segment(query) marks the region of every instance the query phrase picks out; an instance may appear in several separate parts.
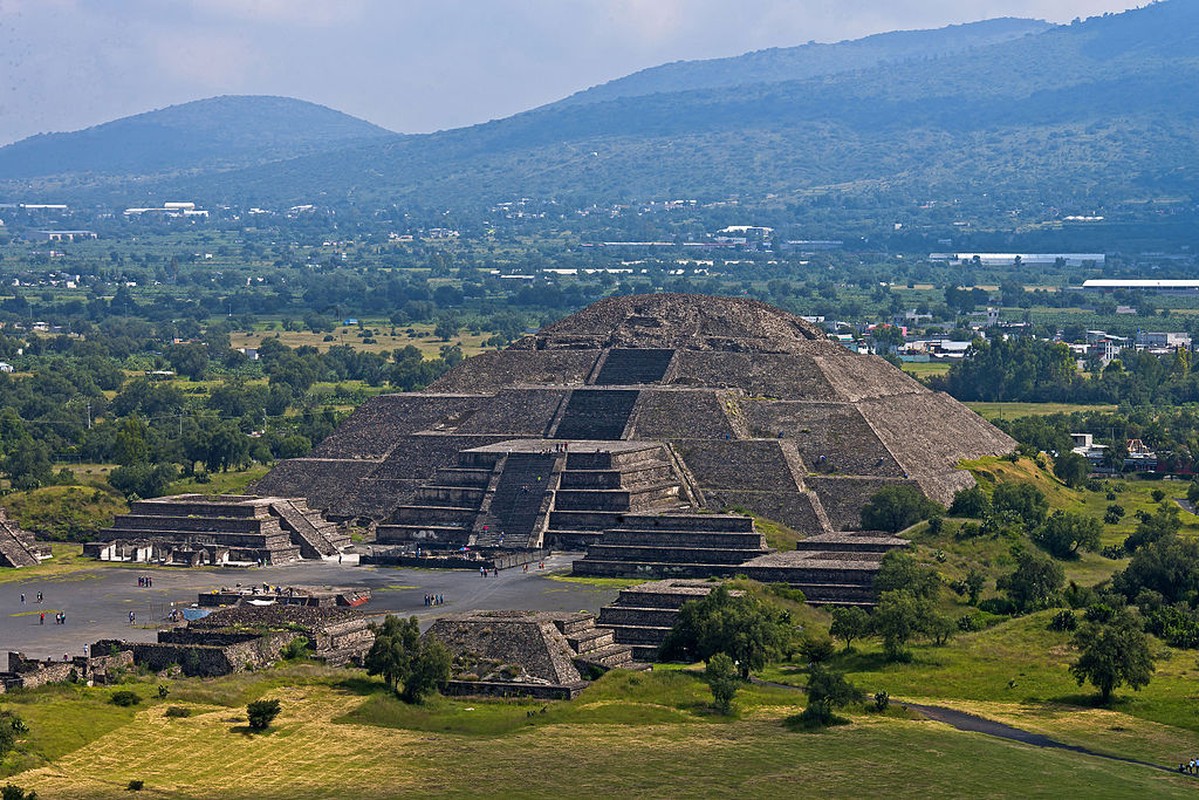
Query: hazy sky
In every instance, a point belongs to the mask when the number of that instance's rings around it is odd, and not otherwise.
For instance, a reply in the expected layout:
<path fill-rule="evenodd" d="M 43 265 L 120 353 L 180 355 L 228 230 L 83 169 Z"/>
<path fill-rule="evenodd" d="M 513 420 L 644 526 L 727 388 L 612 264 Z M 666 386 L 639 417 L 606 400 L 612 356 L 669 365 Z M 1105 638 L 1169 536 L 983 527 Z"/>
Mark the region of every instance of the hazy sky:
<path fill-rule="evenodd" d="M 321 103 L 401 132 L 421 132 L 466 125 L 512 114 L 649 66 L 676 60 L 720 57 L 768 47 L 843 40 L 889 30 L 933 27 L 1000 16 L 1035 17 L 1060 22 L 1143 5 L 1137 0 L 0 0 L 0 145 L 38 132 L 76 129 L 134 113 L 219 94 L 280 94 Z"/>

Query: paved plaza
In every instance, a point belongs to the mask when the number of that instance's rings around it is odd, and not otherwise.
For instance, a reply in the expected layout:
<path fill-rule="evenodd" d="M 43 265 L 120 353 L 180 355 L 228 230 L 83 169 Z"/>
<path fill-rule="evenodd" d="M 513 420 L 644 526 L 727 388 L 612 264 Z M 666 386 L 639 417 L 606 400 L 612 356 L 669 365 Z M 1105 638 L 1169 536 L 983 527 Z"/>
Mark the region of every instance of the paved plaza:
<path fill-rule="evenodd" d="M 388 568 L 310 561 L 287 566 L 256 569 L 220 568 L 154 568 L 139 570 L 126 566 L 100 565 L 61 576 L 0 584 L 0 654 L 14 649 L 36 658 L 61 658 L 64 654 L 81 655 L 84 645 L 106 637 L 151 642 L 173 608 L 195 604 L 197 593 L 222 587 L 262 585 L 367 586 L 373 591 L 373 599 L 361 609 L 370 614 L 416 615 L 426 627 L 438 616 L 487 609 L 522 609 L 552 611 L 597 611 L 616 597 L 617 589 L 549 579 L 551 573 L 566 573 L 574 556 L 554 555 L 540 571 L 534 563 L 527 574 L 520 568 L 501 570 L 498 577 L 481 577 L 477 571 Z M 446 602 L 434 609 L 424 605 L 425 594 L 441 594 Z M 137 579 L 145 574 L 153 578 L 152 588 L 140 588 Z M 54 624 L 57 612 L 67 613 L 65 625 Z M 129 612 L 136 614 L 136 625 L 129 625 Z M 45 612 L 45 624 L 39 624 L 40 612 Z M 43 593 L 43 603 L 36 603 L 37 593 Z"/>

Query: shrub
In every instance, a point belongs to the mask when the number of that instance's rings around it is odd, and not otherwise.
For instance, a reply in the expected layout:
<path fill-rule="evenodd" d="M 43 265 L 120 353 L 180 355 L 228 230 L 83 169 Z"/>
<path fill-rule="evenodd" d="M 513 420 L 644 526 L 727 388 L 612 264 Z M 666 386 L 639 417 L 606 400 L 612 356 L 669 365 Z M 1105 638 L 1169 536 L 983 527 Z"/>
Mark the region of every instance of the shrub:
<path fill-rule="evenodd" d="M 1104 516 L 1104 523 L 1112 525 L 1117 524 L 1125 515 L 1125 509 L 1119 504 L 1112 503 L 1107 506 Z"/>
<path fill-rule="evenodd" d="M 1012 511 L 1017 515 L 1029 526 L 1040 525 L 1045 519 L 1048 512 L 1048 502 L 1042 492 L 1032 483 L 1024 482 L 1002 483 L 996 487 L 992 496 L 992 505 L 996 512 Z"/>
<path fill-rule="evenodd" d="M 861 510 L 861 519 L 862 527 L 867 530 L 877 530 L 896 533 L 916 523 L 942 512 L 942 507 L 926 497 L 916 488 L 908 485 L 886 486 L 877 492 Z"/>
<path fill-rule="evenodd" d="M 1164 500 L 1166 495 L 1164 491 L 1160 488 L 1156 488 L 1151 491 L 1151 496 L 1154 502 L 1160 503 Z"/>
<path fill-rule="evenodd" d="M 139 779 L 130 780 L 127 785 L 127 791 L 141 791 L 144 787 L 144 781 Z"/>
<path fill-rule="evenodd" d="M 286 660 L 294 660 L 308 657 L 311 654 L 308 648 L 309 642 L 308 638 L 304 636 L 298 636 L 290 641 L 282 648 L 281 653 L 282 658 Z"/>
<path fill-rule="evenodd" d="M 963 632 L 971 632 L 983 629 L 983 623 L 979 615 L 967 613 L 958 618 L 957 623 L 958 629 Z"/>
<path fill-rule="evenodd" d="M 888 691 L 880 691 L 875 693 L 873 697 L 876 711 L 884 712 L 888 709 L 890 700 Z"/>
<path fill-rule="evenodd" d="M 38 800 L 38 796 L 35 790 L 26 790 L 21 787 L 14 784 L 9 783 L 0 788 L 0 800 Z"/>
<path fill-rule="evenodd" d="M 113 704 L 123 707 L 129 707 L 140 703 L 142 698 L 136 693 L 129 690 L 120 690 L 113 693 L 110 699 Z"/>
<path fill-rule="evenodd" d="M 163 684 L 159 684 L 157 688 L 157 694 L 160 699 L 164 699 L 170 694 L 170 689 L 167 685 Z"/>
<path fill-rule="evenodd" d="M 814 664 L 828 661 L 834 654 L 835 648 L 831 639 L 825 636 L 809 635 L 804 637 L 799 649 L 800 654 L 806 662 Z"/>
<path fill-rule="evenodd" d="M 248 724 L 251 730 L 260 731 L 266 730 L 281 711 L 281 702 L 277 699 L 253 701 L 247 705 Z"/>
<path fill-rule="evenodd" d="M 715 653 L 706 665 L 704 676 L 712 692 L 715 707 L 722 714 L 728 714 L 731 710 L 731 703 L 741 682 L 736 665 L 730 657 L 724 653 Z"/>
<path fill-rule="evenodd" d="M 1067 632 L 1076 630 L 1078 626 L 1078 621 L 1076 616 L 1072 610 L 1061 610 L 1052 618 L 1048 626 L 1049 630 Z"/>
<path fill-rule="evenodd" d="M 192 712 L 190 708 L 179 706 L 169 706 L 164 713 L 164 717 L 179 718 L 185 718 L 190 717 Z"/>

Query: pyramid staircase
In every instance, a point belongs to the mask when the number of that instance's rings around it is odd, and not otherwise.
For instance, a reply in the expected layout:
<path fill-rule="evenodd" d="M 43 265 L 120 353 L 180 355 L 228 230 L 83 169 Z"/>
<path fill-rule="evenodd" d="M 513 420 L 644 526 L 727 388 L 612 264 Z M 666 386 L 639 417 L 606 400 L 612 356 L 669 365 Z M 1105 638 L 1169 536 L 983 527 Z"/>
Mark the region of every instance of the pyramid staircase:
<path fill-rule="evenodd" d="M 614 630 L 607 627 L 597 627 L 594 615 L 586 612 L 555 620 L 555 624 L 576 654 L 574 661 L 580 672 L 585 674 L 593 670 L 606 671 L 612 669 L 645 669 L 649 666 L 634 659 L 634 647 L 616 642 Z"/>
<path fill-rule="evenodd" d="M 23 529 L 13 521 L 8 519 L 4 510 L 0 507 L 0 566 L 15 567 L 35 566 L 42 560 L 50 557 L 49 545 L 40 545 L 35 540 L 33 534 Z"/>
<path fill-rule="evenodd" d="M 482 452 L 465 450 L 458 453 L 455 466 L 438 469 L 431 482 L 420 487 L 411 501 L 396 508 L 389 523 L 377 525 L 376 541 L 381 544 L 418 545 L 428 549 L 456 549 L 470 544 L 485 498 L 492 487 L 505 455 L 501 452 Z"/>
<path fill-rule="evenodd" d="M 680 483 L 669 454 L 663 445 L 631 442 L 614 442 L 606 445 L 597 443 L 593 451 L 585 445 L 571 444 L 560 476 L 545 541 L 560 549 L 581 550 L 601 537 L 605 529 L 616 526 L 626 514 L 651 511 L 667 512 L 689 507 L 687 492 Z"/>
<path fill-rule="evenodd" d="M 298 498 L 271 498 L 270 511 L 281 520 L 281 527 L 290 532 L 293 544 L 299 547 L 302 557 L 311 559 L 334 558 L 350 545 L 351 541 L 348 535 L 335 524 L 324 520 L 320 511 L 309 508 L 305 500 Z"/>
<path fill-rule="evenodd" d="M 577 575 L 616 577 L 708 577 L 712 575 L 733 574 L 736 567 L 770 552 L 750 517 L 718 514 L 630 514 L 624 516 L 597 541 L 589 545 L 585 557 L 573 563 L 573 573 Z"/>
<path fill-rule="evenodd" d="M 658 383 L 664 380 L 668 372 L 675 353 L 674 349 L 629 349 L 613 348 L 605 351 L 604 360 L 599 369 L 594 381 L 594 385 L 638 385 Z"/>

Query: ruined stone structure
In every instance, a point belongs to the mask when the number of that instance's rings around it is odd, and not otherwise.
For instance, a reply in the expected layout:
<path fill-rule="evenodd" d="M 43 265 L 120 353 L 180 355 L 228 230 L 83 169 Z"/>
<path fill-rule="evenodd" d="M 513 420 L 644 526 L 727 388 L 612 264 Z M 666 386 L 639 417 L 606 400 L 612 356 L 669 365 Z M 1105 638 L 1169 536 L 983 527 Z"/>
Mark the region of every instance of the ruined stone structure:
<path fill-rule="evenodd" d="M 0 694 L 12 689 L 30 689 L 49 684 L 72 681 L 85 683 L 89 685 L 103 685 L 111 682 L 126 670 L 133 666 L 133 656 L 129 650 L 121 650 L 109 655 L 107 648 L 102 655 L 93 650 L 91 656 L 76 656 L 62 660 L 39 660 L 27 658 L 21 652 L 9 651 L 7 670 L 0 672 Z"/>
<path fill-rule="evenodd" d="M 16 522 L 9 519 L 4 509 L 0 507 L 0 567 L 16 567 L 33 566 L 51 557 L 50 545 L 36 542 L 33 534 L 21 528 Z"/>
<path fill-rule="evenodd" d="M 104 560 L 127 561 L 152 561 L 185 566 L 225 564 L 285 564 L 304 558 L 333 558 L 349 545 L 349 538 L 334 524 L 325 521 L 319 511 L 310 509 L 304 500 L 296 498 L 189 494 L 133 502 L 128 514 L 119 515 L 111 526 L 98 534 L 100 541 L 85 545 L 85 554 Z"/>
<path fill-rule="evenodd" d="M 714 583 L 698 580 L 669 579 L 648 582 L 622 589 L 614 602 L 600 609 L 599 623 L 613 631 L 615 641 L 631 647 L 635 658 L 647 662 L 657 661 L 660 647 L 675 624 L 684 603 L 706 597 L 715 587 Z M 735 590 L 731 594 L 741 594 Z"/>
<path fill-rule="evenodd" d="M 861 539 L 822 549 L 770 555 L 750 526 L 708 514 L 736 508 L 782 522 L 803 533 L 823 537 L 859 527 L 861 507 L 883 486 L 908 483 L 943 504 L 974 480 L 958 461 L 1009 452 L 1015 442 L 950 397 L 932 392 L 877 357 L 852 354 L 800 318 L 753 300 L 682 295 L 611 297 L 521 340 L 505 350 L 472 357 L 423 392 L 377 397 L 360 408 L 307 458 L 285 461 L 258 483 L 258 492 L 300 495 L 334 518 L 376 520 L 379 543 L 421 549 L 589 547 L 580 569 L 588 574 L 685 576 L 741 573 L 748 567 L 794 584 L 867 587 L 882 552 Z M 829 590 L 827 597 L 852 600 L 854 591 Z"/>
<path fill-rule="evenodd" d="M 588 684 L 587 676 L 614 668 L 645 668 L 633 660 L 633 648 L 615 642 L 613 630 L 596 626 L 593 614 L 517 611 L 482 611 L 439 618 L 424 635 L 438 638 L 454 656 L 452 679 L 446 689 L 448 694 L 481 694 L 533 696 L 543 698 L 572 698 Z"/>
<path fill-rule="evenodd" d="M 102 640 L 92 645 L 92 652 L 130 651 L 137 666 L 156 671 L 177 667 L 186 675 L 212 677 L 268 665 L 278 660 L 282 649 L 298 637 L 304 637 L 312 657 L 331 665 L 360 664 L 374 639 L 366 614 L 347 608 L 288 605 L 255 606 L 243 605 L 220 610 L 181 626 L 158 631 L 156 643 L 148 643 Z"/>

